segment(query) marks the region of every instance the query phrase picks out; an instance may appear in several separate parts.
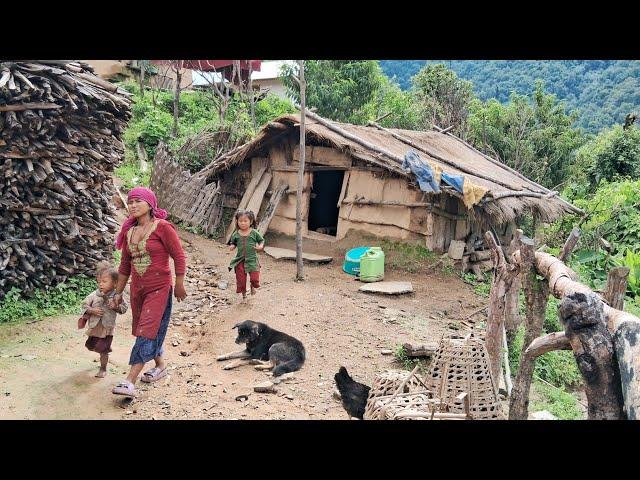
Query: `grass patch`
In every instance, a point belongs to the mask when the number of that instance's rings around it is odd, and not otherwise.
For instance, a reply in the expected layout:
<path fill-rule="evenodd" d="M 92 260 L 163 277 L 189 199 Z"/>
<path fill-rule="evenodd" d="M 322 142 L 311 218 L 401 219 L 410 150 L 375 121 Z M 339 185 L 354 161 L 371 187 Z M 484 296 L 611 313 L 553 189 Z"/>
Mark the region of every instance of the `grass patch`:
<path fill-rule="evenodd" d="M 80 313 L 79 307 L 84 298 L 97 288 L 97 284 L 94 279 L 83 276 L 77 276 L 68 279 L 67 281 L 56 286 L 36 291 L 32 297 L 25 299 L 18 288 L 12 288 L 0 302 L 0 324 L 4 323 L 15 322 L 26 319 L 38 320 L 44 317 L 62 314 Z"/>
<path fill-rule="evenodd" d="M 378 241 L 385 254 L 385 264 L 395 269 L 403 270 L 412 273 L 423 271 L 433 266 L 439 258 L 434 252 L 418 244 L 383 239 Z M 452 267 L 446 263 L 442 269 L 445 273 L 453 273 Z"/>
<path fill-rule="evenodd" d="M 465 273 L 460 273 L 460 278 L 466 283 L 472 286 L 476 294 L 482 297 L 488 298 L 490 292 L 491 286 L 491 282 L 489 278 L 482 281 L 478 280 L 474 274 L 467 272 L 463 272 Z"/>
<path fill-rule="evenodd" d="M 559 388 L 570 389 L 575 389 L 582 385 L 582 376 L 578 368 L 574 357 L 572 351 L 552 351 L 537 357 L 533 374 Z M 513 375 L 517 373 L 522 345 L 524 341 L 524 325 L 521 325 L 509 349 L 509 361 L 511 370 Z"/>
<path fill-rule="evenodd" d="M 532 387 L 541 398 L 538 400 L 532 400 L 530 411 L 547 410 L 559 419 L 566 420 L 581 420 L 584 418 L 575 396 L 561 389 L 554 388 L 541 382 L 534 380 Z"/>
<path fill-rule="evenodd" d="M 123 186 L 127 191 L 137 186 L 142 186 L 149 187 L 151 172 L 150 168 L 144 173 L 141 172 L 139 163 L 128 149 L 125 155 L 125 161 L 113 171 L 115 175 L 122 180 Z"/>
<path fill-rule="evenodd" d="M 402 345 L 398 345 L 394 353 L 395 361 L 400 364 L 401 364 L 403 369 L 411 371 L 418 365 L 420 366 L 418 372 L 423 375 L 427 374 L 428 361 L 415 358 L 408 357 L 404 348 Z"/>

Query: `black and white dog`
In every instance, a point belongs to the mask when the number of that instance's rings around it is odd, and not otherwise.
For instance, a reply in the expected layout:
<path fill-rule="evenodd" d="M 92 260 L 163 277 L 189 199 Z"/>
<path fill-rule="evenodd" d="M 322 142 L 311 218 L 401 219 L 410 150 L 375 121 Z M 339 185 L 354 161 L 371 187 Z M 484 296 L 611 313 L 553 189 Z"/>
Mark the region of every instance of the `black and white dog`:
<path fill-rule="evenodd" d="M 305 361 L 305 350 L 303 344 L 298 340 L 282 332 L 276 330 L 263 323 L 247 320 L 237 324 L 233 328 L 238 328 L 238 335 L 234 343 L 240 344 L 245 343 L 246 349 L 239 352 L 234 352 L 217 357 L 218 361 L 233 359 L 238 359 L 224 366 L 226 370 L 249 364 L 257 365 L 255 369 L 264 370 L 272 369 L 273 377 L 299 370 Z"/>

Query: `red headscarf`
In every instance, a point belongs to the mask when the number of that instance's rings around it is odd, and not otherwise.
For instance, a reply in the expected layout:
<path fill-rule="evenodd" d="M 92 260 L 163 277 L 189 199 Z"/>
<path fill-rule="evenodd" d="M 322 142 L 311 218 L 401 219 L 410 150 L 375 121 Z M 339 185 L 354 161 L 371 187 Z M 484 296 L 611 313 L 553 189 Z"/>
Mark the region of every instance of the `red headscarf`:
<path fill-rule="evenodd" d="M 157 198 L 153 191 L 144 187 L 135 187 L 128 194 L 127 201 L 136 198 L 147 202 L 151 208 L 152 216 L 161 219 L 166 219 L 168 214 L 166 210 L 159 209 L 157 205 Z M 116 249 L 122 249 L 123 244 L 128 230 L 138 222 L 134 216 L 129 216 L 122 226 L 116 240 Z"/>

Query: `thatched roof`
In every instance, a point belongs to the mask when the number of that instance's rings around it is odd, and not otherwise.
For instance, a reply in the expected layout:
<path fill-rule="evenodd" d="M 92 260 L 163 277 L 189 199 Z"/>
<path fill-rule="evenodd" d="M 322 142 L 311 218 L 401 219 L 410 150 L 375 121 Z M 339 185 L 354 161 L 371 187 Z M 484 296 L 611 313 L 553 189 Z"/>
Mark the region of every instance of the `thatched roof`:
<path fill-rule="evenodd" d="M 384 168 L 393 173 L 414 180 L 414 175 L 402 169 L 400 161 L 411 148 L 425 159 L 442 168 L 444 172 L 454 175 L 464 175 L 470 182 L 488 189 L 484 197 L 474 208 L 477 214 L 486 215 L 495 223 L 502 224 L 532 210 L 544 221 L 552 221 L 567 213 L 581 213 L 578 209 L 547 189 L 526 178 L 519 173 L 498 161 L 483 154 L 453 135 L 436 131 L 414 131 L 398 129 L 383 129 L 378 126 L 362 126 L 328 121 L 310 113 L 306 120 L 307 144 L 329 146 L 340 150 L 356 159 Z M 216 159 L 198 174 L 211 178 L 261 152 L 281 135 L 298 131 L 300 119 L 299 113 L 280 117 L 266 125 L 253 140 Z M 446 193 L 459 196 L 453 189 L 443 188 Z"/>

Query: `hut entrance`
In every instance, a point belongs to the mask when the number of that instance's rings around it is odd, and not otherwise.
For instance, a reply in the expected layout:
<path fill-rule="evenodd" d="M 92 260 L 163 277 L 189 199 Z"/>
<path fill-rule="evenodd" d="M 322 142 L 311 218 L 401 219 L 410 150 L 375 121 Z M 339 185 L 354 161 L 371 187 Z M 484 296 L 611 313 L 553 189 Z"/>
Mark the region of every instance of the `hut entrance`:
<path fill-rule="evenodd" d="M 328 171 L 318 171 L 313 173 L 313 185 L 310 202 L 308 222 L 308 227 L 309 231 L 314 231 L 325 234 L 336 236 L 339 212 L 339 208 L 337 204 L 341 191 L 344 174 L 344 170 L 330 170 Z"/>

